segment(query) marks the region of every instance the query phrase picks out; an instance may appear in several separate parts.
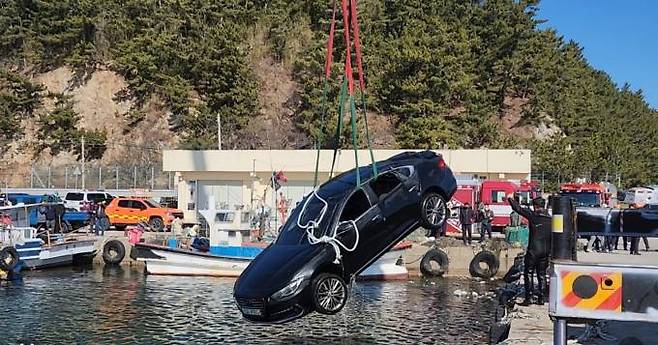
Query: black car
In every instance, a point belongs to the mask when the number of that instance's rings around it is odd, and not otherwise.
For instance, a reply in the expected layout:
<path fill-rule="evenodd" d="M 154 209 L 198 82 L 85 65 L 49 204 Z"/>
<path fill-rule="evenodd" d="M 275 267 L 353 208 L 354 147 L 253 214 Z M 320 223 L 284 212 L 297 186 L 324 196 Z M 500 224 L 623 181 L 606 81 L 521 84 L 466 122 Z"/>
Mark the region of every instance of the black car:
<path fill-rule="evenodd" d="M 431 151 L 418 152 L 404 152 L 384 161 L 377 162 L 378 174 L 374 179 L 371 167 L 359 167 L 362 184 L 358 187 L 356 169 L 344 173 L 326 182 L 300 202 L 282 228 L 277 239 L 252 261 L 235 283 L 234 296 L 237 305 L 244 317 L 251 321 L 280 323 L 290 321 L 315 311 L 325 314 L 335 314 L 343 308 L 348 296 L 347 284 L 363 270 L 420 226 L 427 228 L 440 228 L 448 216 L 447 202 L 457 189 L 455 178 L 441 156 Z"/>

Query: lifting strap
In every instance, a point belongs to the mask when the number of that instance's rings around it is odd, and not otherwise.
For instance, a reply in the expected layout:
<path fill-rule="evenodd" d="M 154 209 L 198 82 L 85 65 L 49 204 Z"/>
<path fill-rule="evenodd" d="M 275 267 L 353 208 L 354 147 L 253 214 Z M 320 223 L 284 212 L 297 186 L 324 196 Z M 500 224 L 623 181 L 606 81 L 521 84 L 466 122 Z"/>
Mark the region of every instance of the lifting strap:
<path fill-rule="evenodd" d="M 378 173 L 373 154 L 368 127 L 365 88 L 365 83 L 362 60 L 362 54 L 360 42 L 356 0 L 350 0 L 348 11 L 348 0 L 341 0 L 341 7 L 343 19 L 344 37 L 346 51 L 345 58 L 345 68 L 344 79 L 341 87 L 339 103 L 339 118 L 335 136 L 332 163 L 330 173 L 331 178 L 335 167 L 337 152 L 340 146 L 340 138 L 346 98 L 349 97 L 350 116 L 352 140 L 352 144 L 355 156 L 357 186 L 361 186 L 361 180 L 358 159 L 358 139 L 357 114 L 354 96 L 354 86 L 351 49 L 350 26 L 353 32 L 357 68 L 365 129 L 366 141 L 372 163 L 373 176 L 377 177 Z M 333 9 L 325 61 L 325 73 L 322 103 L 321 129 L 316 140 L 316 160 L 314 186 L 318 185 L 319 171 L 319 162 L 327 110 L 327 97 L 328 81 L 331 75 L 331 68 L 333 57 L 333 43 L 335 37 L 336 7 L 336 0 L 333 0 Z"/>

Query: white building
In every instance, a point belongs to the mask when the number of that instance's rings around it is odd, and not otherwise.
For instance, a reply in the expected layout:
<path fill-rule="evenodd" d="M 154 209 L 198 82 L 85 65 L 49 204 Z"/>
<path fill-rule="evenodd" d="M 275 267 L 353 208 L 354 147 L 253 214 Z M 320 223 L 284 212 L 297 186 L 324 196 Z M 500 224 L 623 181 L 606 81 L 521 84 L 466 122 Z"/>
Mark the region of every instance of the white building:
<path fill-rule="evenodd" d="M 283 171 L 288 180 L 280 190 L 292 206 L 313 188 L 316 156 L 316 150 L 214 150 L 204 151 L 168 150 L 163 152 L 163 170 L 176 173 L 178 201 L 179 208 L 185 211 L 186 219 L 197 220 L 196 210 L 208 208 L 209 196 L 213 195 L 218 208 L 227 208 L 256 206 L 263 202 L 270 207 L 275 203 L 275 198 L 269 185 L 272 171 Z M 531 171 L 531 150 L 437 150 L 456 175 L 470 175 L 490 179 L 529 180 Z M 335 172 L 341 173 L 355 167 L 354 150 L 342 150 L 338 154 Z M 329 178 L 333 151 L 322 149 L 319 162 L 320 184 Z M 404 150 L 374 150 L 374 156 L 377 161 L 386 159 Z M 357 155 L 360 166 L 370 164 L 370 156 L 367 150 L 360 150 Z"/>

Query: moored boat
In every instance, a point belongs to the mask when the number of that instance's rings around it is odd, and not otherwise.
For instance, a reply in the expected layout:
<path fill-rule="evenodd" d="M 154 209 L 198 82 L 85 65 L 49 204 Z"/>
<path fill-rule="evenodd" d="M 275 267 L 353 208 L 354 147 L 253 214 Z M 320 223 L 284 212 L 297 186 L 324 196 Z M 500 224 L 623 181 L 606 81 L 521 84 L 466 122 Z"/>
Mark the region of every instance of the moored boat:
<path fill-rule="evenodd" d="M 403 280 L 408 279 L 409 273 L 405 266 L 400 259 L 405 250 L 411 248 L 412 244 L 410 241 L 403 241 L 399 243 L 359 274 L 358 279 L 361 280 Z"/>

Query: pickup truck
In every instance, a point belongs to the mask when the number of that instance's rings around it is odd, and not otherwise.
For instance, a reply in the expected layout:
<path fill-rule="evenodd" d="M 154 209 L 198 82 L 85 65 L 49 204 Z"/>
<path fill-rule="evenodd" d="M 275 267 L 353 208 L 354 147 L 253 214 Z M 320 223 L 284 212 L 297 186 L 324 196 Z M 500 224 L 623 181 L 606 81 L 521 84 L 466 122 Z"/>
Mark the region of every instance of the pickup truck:
<path fill-rule="evenodd" d="M 111 224 L 118 230 L 123 229 L 128 225 L 138 224 L 140 222 L 147 222 L 150 227 L 156 231 L 162 231 L 169 227 L 175 218 L 183 218 L 183 212 L 180 210 L 161 206 L 157 203 L 149 199 L 133 197 L 118 197 L 113 199 L 106 208 L 106 212 Z"/>

